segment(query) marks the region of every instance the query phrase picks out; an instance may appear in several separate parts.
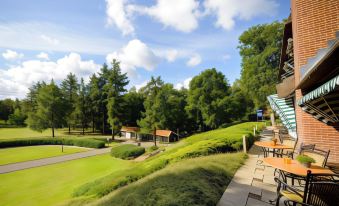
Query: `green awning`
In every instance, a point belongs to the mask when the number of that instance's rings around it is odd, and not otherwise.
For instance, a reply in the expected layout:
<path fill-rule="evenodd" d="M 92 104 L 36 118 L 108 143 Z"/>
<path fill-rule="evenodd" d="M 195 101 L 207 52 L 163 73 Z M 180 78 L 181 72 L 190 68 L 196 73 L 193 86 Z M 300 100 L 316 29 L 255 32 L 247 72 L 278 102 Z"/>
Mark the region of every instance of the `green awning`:
<path fill-rule="evenodd" d="M 316 89 L 310 92 L 303 97 L 298 101 L 298 105 L 306 112 L 310 114 L 315 118 L 325 123 L 330 125 L 339 122 L 339 75 L 338 75 L 327 82 Z"/>
<path fill-rule="evenodd" d="M 290 135 L 291 136 L 295 138 L 297 137 L 296 128 L 296 122 L 294 106 L 293 102 L 293 98 L 278 98 L 277 94 L 275 94 L 267 97 L 272 109 L 277 113 L 281 120 L 283 125 L 286 127 Z"/>

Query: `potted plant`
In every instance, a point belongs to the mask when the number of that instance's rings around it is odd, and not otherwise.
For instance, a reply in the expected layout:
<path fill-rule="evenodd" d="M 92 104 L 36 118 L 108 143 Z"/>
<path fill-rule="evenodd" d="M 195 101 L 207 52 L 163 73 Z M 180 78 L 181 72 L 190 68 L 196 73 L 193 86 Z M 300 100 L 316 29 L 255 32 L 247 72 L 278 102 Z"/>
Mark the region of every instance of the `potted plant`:
<path fill-rule="evenodd" d="M 307 168 L 309 168 L 311 165 L 311 163 L 315 163 L 316 162 L 313 158 L 306 155 L 298 155 L 296 159 L 297 161 Z"/>

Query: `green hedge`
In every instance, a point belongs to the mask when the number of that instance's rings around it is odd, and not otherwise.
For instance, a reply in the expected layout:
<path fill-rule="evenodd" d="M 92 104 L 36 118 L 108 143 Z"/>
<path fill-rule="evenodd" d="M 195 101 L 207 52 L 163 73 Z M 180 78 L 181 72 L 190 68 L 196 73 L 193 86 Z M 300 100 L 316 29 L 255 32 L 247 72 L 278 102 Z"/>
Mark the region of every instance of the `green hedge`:
<path fill-rule="evenodd" d="M 114 157 L 124 159 L 129 159 L 137 157 L 145 153 L 145 148 L 130 144 L 123 144 L 125 145 L 116 146 L 118 147 L 113 147 L 111 150 L 111 155 Z"/>
<path fill-rule="evenodd" d="M 84 147 L 95 148 L 101 148 L 105 147 L 105 143 L 106 142 L 93 139 L 87 139 L 67 138 L 62 139 L 60 138 L 34 138 L 30 139 L 22 139 L 4 140 L 0 140 L 0 148 L 13 147 L 23 146 L 44 145 L 60 145 L 62 144 L 67 145 Z"/>

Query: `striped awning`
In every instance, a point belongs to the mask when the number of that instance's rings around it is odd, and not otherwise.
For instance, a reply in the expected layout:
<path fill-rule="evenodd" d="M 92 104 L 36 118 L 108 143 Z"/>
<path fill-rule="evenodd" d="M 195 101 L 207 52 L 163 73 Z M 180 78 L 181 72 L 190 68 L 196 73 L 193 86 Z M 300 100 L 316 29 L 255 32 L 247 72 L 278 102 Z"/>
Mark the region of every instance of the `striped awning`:
<path fill-rule="evenodd" d="M 293 98 L 278 98 L 278 94 L 274 94 L 267 97 L 272 109 L 278 114 L 282 122 L 282 123 L 287 129 L 291 137 L 297 138 L 296 127 L 296 122 L 294 106 L 293 102 Z"/>
<path fill-rule="evenodd" d="M 339 122 L 339 75 L 338 75 L 316 89 L 310 92 L 303 97 L 298 101 L 298 105 L 306 112 L 310 114 L 315 118 L 329 125 Z"/>

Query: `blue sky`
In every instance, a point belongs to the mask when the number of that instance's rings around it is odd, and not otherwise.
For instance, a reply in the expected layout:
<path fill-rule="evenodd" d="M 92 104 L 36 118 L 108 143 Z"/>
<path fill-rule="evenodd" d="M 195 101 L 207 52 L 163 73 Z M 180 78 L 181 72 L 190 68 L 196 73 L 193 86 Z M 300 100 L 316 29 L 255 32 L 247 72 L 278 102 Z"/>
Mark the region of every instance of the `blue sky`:
<path fill-rule="evenodd" d="M 223 72 L 231 84 L 240 76 L 241 61 L 237 47 L 239 35 L 248 28 L 256 24 L 269 23 L 276 20 L 280 21 L 289 15 L 289 1 L 285 0 L 158 0 L 151 1 L 123 0 L 63 0 L 53 1 L 37 0 L 31 1 L 21 0 L 2 0 L 0 10 L 0 99 L 7 98 L 24 97 L 28 87 L 34 82 L 43 80 L 48 81 L 52 78 L 59 82 L 70 72 L 74 73 L 88 81 L 89 76 L 93 73 L 97 72 L 102 64 L 116 58 L 121 61 L 121 69 L 128 74 L 130 81 L 129 87 L 134 86 L 138 88 L 146 83 L 152 76 L 161 76 L 164 81 L 173 83 L 175 87 L 187 86 L 191 78 L 205 69 L 214 67 Z"/>

